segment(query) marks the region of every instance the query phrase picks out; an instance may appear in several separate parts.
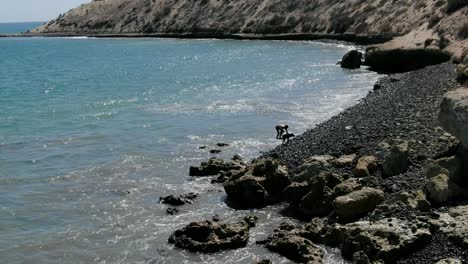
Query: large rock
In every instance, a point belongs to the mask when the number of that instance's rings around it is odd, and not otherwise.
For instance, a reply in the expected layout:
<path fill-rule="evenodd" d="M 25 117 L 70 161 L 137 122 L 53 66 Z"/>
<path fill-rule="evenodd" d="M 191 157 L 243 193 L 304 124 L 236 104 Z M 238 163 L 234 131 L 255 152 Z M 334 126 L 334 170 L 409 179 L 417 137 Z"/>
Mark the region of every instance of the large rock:
<path fill-rule="evenodd" d="M 360 184 L 356 178 L 350 178 L 335 186 L 332 191 L 332 195 L 335 197 L 342 196 L 352 192 L 358 190 L 362 189 L 363 186 Z"/>
<path fill-rule="evenodd" d="M 428 243 L 430 243 L 431 235 L 428 225 L 417 220 L 410 222 L 405 221 L 394 218 L 387 218 L 375 222 L 365 221 L 361 221 L 344 225 L 335 224 L 327 234 L 324 241 L 329 245 L 341 247 L 342 253 L 346 258 L 351 258 L 355 252 L 363 251 L 372 261 L 381 259 L 388 263 L 393 263 L 398 259 L 417 251 Z"/>
<path fill-rule="evenodd" d="M 438 219 L 433 219 L 429 221 L 434 231 L 443 233 L 446 236 L 451 239 L 456 243 L 461 246 L 466 250 L 468 250 L 468 205 L 460 206 L 449 209 L 448 213 L 442 213 Z"/>
<path fill-rule="evenodd" d="M 426 185 L 426 190 L 431 201 L 437 204 L 445 204 L 453 202 L 458 197 L 461 195 L 461 188 L 456 184 L 449 180 L 449 176 L 445 174 L 440 174 L 429 179 L 428 183 Z"/>
<path fill-rule="evenodd" d="M 189 250 L 195 252 L 211 253 L 223 250 L 241 248 L 247 245 L 249 238 L 249 231 L 250 225 L 244 221 L 231 224 L 222 224 L 212 221 L 204 221 L 200 222 L 193 222 L 181 229 L 175 231 L 170 237 L 168 241 L 177 247 Z"/>
<path fill-rule="evenodd" d="M 351 155 L 346 155 L 340 156 L 340 157 L 333 160 L 332 161 L 332 165 L 337 168 L 348 167 L 352 166 L 354 161 L 356 158 L 356 154 L 349 154 Z"/>
<path fill-rule="evenodd" d="M 224 184 L 224 188 L 228 197 L 229 202 L 235 207 L 248 208 L 257 208 L 281 201 L 284 189 L 291 183 L 287 170 L 284 166 L 279 165 L 276 160 L 268 159 L 259 159 L 250 164 L 242 173 L 237 175 Z"/>
<path fill-rule="evenodd" d="M 451 91 L 447 92 L 444 96 L 440 107 L 439 120 L 443 127 L 447 131 L 458 138 L 464 146 L 468 149 L 468 87 L 464 87 Z"/>
<path fill-rule="evenodd" d="M 341 61 L 341 67 L 351 69 L 360 68 L 362 61 L 362 53 L 356 50 L 351 50 L 344 55 Z"/>
<path fill-rule="evenodd" d="M 333 203 L 336 213 L 341 219 L 346 220 L 352 220 L 357 218 L 375 209 L 376 206 L 381 203 L 384 199 L 384 195 L 383 191 L 373 188 L 366 187 L 352 192 L 343 196 L 340 196 L 335 199 Z"/>
<path fill-rule="evenodd" d="M 409 150 L 408 143 L 407 141 L 395 140 L 391 140 L 393 141 L 383 143 L 382 146 L 384 157 L 382 164 L 382 168 L 384 176 L 388 176 L 387 177 L 396 175 L 401 174 L 407 171 L 409 164 L 408 154 Z"/>
<path fill-rule="evenodd" d="M 266 248 L 283 256 L 298 263 L 321 264 L 324 262 L 324 254 L 323 250 L 314 244 L 308 239 L 301 236 L 293 230 L 294 227 L 286 224 L 281 226 L 275 230 L 273 235 L 269 236 L 266 240 L 257 242 L 260 244 L 264 244 Z"/>
<path fill-rule="evenodd" d="M 433 48 L 396 48 L 386 44 L 378 46 L 372 46 L 366 49 L 364 64 L 369 66 L 374 70 L 384 72 L 403 72 L 416 70 L 431 65 L 439 64 L 441 63 L 450 60 L 450 54 L 442 50 Z"/>
<path fill-rule="evenodd" d="M 333 209 L 332 203 L 333 201 L 332 191 L 334 187 L 342 182 L 343 178 L 339 175 L 334 173 L 329 172 L 327 173 L 322 173 L 314 177 L 310 180 L 308 185 L 309 191 L 299 202 L 300 203 L 289 204 L 293 206 L 297 206 L 300 212 L 305 215 L 314 217 L 318 217 L 325 216 L 331 213 Z"/>
<path fill-rule="evenodd" d="M 427 201 L 426 196 L 424 192 L 420 190 L 416 190 L 418 191 L 410 192 L 402 192 L 399 196 L 399 200 L 410 208 L 421 211 L 429 211 L 431 208 L 431 204 Z"/>
<path fill-rule="evenodd" d="M 369 177 L 374 171 L 378 169 L 378 159 L 374 156 L 365 156 L 360 158 L 359 157 L 356 167 L 353 169 L 353 173 L 358 177 Z"/>
<path fill-rule="evenodd" d="M 189 170 L 189 176 L 210 176 L 219 174 L 222 171 L 239 170 L 246 166 L 240 161 L 230 160 L 226 161 L 216 158 L 212 158 L 202 162 L 200 166 L 191 166 Z"/>
<path fill-rule="evenodd" d="M 293 181 L 301 182 L 304 181 L 309 181 L 309 180 L 323 172 L 329 171 L 332 167 L 332 163 L 335 158 L 329 155 L 320 155 L 316 156 L 313 156 L 305 160 L 303 164 L 299 167 L 299 173 L 293 177 Z"/>

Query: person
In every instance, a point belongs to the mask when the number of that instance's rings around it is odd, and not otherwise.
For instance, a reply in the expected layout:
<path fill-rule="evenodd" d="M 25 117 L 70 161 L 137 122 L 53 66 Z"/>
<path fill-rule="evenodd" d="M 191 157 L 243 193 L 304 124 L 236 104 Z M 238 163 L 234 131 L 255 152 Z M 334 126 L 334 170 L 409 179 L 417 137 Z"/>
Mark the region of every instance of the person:
<path fill-rule="evenodd" d="M 277 133 L 276 137 L 277 139 L 281 139 L 283 134 L 285 133 L 288 134 L 288 127 L 289 129 L 288 125 L 287 125 L 279 124 L 281 125 L 277 125 L 276 128 Z"/>

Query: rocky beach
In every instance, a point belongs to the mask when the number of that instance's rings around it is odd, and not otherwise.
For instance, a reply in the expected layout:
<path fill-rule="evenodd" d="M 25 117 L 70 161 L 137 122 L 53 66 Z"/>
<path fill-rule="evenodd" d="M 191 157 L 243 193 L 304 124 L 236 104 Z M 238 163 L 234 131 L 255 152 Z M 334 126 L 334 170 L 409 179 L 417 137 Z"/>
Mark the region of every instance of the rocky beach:
<path fill-rule="evenodd" d="M 228 1 L 224 3 L 212 0 L 191 2 L 166 0 L 139 1 L 117 0 L 96 0 L 70 11 L 39 27 L 20 35 L 26 37 L 86 36 L 100 38 L 140 38 L 144 37 L 301 40 L 329 39 L 368 44 L 364 52 L 353 50 L 343 56 L 340 66 L 350 71 L 365 65 L 370 70 L 385 74 L 374 84 L 373 89 L 355 105 L 251 160 L 244 160 L 239 154 L 230 159 L 210 158 L 198 164 L 191 164 L 188 174 L 195 179 L 205 178 L 225 193 L 224 202 L 231 208 L 246 214 L 239 222 L 226 222 L 217 215 L 201 221 L 187 222 L 185 227 L 175 229 L 166 241 L 177 248 L 200 254 L 208 254 L 253 246 L 251 233 L 261 220 L 254 212 L 275 204 L 279 214 L 294 220 L 295 224 L 283 222 L 261 238 L 256 237 L 254 243 L 295 262 L 316 264 L 325 263 L 326 248 L 336 248 L 345 260 L 355 264 L 400 263 L 413 264 L 436 263 L 468 264 L 468 6 L 466 1 L 415 1 L 411 3 L 393 1 L 299 1 L 295 2 L 273 1 Z M 193 204 L 207 193 L 173 193 L 158 200 L 167 206 L 167 214 L 177 218 L 179 206 Z M 198 146 L 215 156 L 234 144 L 220 141 L 214 149 Z M 259 259 L 257 263 L 273 263 L 268 259 Z"/>

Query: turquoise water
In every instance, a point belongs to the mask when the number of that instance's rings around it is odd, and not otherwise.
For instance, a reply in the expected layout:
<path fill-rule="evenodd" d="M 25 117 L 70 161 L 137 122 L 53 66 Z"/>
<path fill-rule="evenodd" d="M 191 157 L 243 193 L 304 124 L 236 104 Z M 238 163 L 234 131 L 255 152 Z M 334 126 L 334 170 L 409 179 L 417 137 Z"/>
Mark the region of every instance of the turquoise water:
<path fill-rule="evenodd" d="M 32 29 L 37 27 L 44 23 L 45 22 L 19 22 L 17 23 L 0 23 L 0 34 L 12 34 L 25 32 Z"/>
<path fill-rule="evenodd" d="M 287 260 L 256 245 L 254 241 L 263 238 L 282 221 L 293 221 L 277 214 L 281 205 L 250 211 L 235 211 L 224 205 L 225 196 L 221 186 L 211 184 L 208 178 L 193 179 L 188 176 L 188 167 L 213 156 L 197 147 L 206 145 L 211 150 L 219 142 L 230 143 L 218 156 L 225 159 L 237 153 L 249 159 L 281 143 L 274 139 L 274 124 L 289 123 L 291 132 L 298 134 L 354 104 L 370 90 L 378 75 L 362 69 L 351 71 L 342 69 L 335 64 L 351 46 L 311 42 L 205 40 L 148 39 L 6 38 L 0 40 L 0 257 L 8 263 L 251 263 L 257 257 L 265 257 L 281 263 Z M 172 232 L 191 221 L 207 219 L 216 213 L 225 221 L 234 221 L 252 212 L 260 217 L 260 225 L 252 231 L 252 240 L 248 248 L 211 255 L 197 255 L 175 249 L 165 242 Z M 181 207 L 178 216 L 167 216 L 165 205 L 158 204 L 159 196 L 190 191 L 200 192 L 200 198 L 195 204 Z M 334 251 L 327 255 L 329 263 L 342 263 Z"/>

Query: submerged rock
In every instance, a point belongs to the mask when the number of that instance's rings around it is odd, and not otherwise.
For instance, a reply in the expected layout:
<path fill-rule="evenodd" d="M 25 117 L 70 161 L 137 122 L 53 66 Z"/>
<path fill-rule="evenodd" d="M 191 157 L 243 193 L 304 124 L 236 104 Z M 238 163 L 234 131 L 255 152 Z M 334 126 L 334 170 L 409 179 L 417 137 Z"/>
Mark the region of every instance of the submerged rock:
<path fill-rule="evenodd" d="M 371 261 L 382 259 L 387 263 L 392 263 L 399 259 L 416 251 L 430 242 L 431 236 L 428 225 L 422 222 L 417 221 L 409 222 L 393 218 L 387 218 L 375 222 L 365 221 L 361 221 L 344 225 L 335 224 L 327 234 L 325 240 L 327 244 L 335 246 L 340 246 L 343 255 L 347 258 L 351 258 L 354 253 L 361 251 L 367 255 Z"/>
<path fill-rule="evenodd" d="M 169 238 L 168 242 L 173 244 L 177 247 L 189 250 L 189 251 L 196 252 L 211 253 L 229 249 L 235 249 L 244 247 L 247 245 L 249 238 L 249 224 L 243 221 L 231 224 L 222 224 L 212 221 L 204 221 L 200 222 L 193 222 L 181 229 L 175 231 Z"/>
<path fill-rule="evenodd" d="M 195 199 L 199 196 L 199 194 L 191 192 L 191 193 L 179 195 L 177 196 L 171 195 L 164 197 L 160 197 L 160 200 L 158 200 L 162 203 L 171 205 L 176 206 L 184 205 L 185 204 L 189 204 L 193 203 Z"/>
<path fill-rule="evenodd" d="M 344 55 L 341 61 L 341 67 L 344 68 L 351 69 L 360 68 L 360 67 L 362 63 L 362 53 L 356 50 L 351 50 Z"/>
<path fill-rule="evenodd" d="M 219 174 L 222 171 L 238 170 L 246 166 L 241 161 L 235 160 L 237 161 L 231 160 L 225 161 L 221 159 L 212 158 L 202 162 L 200 166 L 191 166 L 189 172 L 189 176 L 210 176 Z"/>
<path fill-rule="evenodd" d="M 344 220 L 352 220 L 357 218 L 365 214 L 370 212 L 375 209 L 377 205 L 381 203 L 384 199 L 384 195 L 383 191 L 373 188 L 365 187 L 363 188 L 352 192 L 343 196 L 337 197 L 333 202 L 334 207 L 337 215 Z"/>

